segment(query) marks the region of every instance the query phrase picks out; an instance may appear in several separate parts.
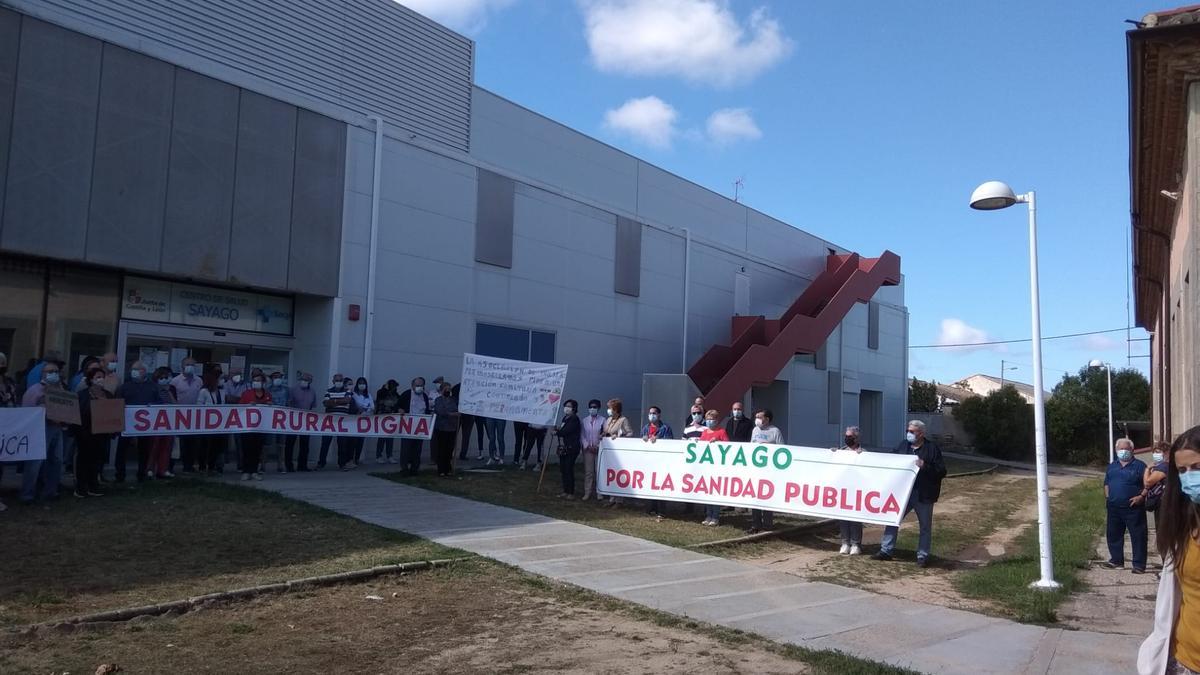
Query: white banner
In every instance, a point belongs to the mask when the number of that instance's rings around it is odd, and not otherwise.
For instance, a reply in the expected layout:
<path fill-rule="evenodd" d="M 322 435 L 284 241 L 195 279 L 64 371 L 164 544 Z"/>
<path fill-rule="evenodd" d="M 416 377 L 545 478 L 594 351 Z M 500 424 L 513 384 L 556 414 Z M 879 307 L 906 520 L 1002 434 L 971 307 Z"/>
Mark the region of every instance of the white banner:
<path fill-rule="evenodd" d="M 372 437 L 415 438 L 429 440 L 432 436 L 435 416 L 390 414 L 370 415 L 350 415 L 298 410 L 280 407 L 243 405 L 199 406 L 126 406 L 124 436 L 141 436 L 246 433 Z"/>
<path fill-rule="evenodd" d="M 511 360 L 464 353 L 459 408 L 460 412 L 481 417 L 518 421 L 541 425 L 553 425 L 557 420 L 568 366 Z"/>
<path fill-rule="evenodd" d="M 28 407 L 26 408 L 0 408 L 0 462 L 19 462 L 46 459 L 45 427 L 45 410 L 41 407 Z"/>
<path fill-rule="evenodd" d="M 899 525 L 917 474 L 916 456 L 866 452 L 836 451 L 818 448 L 684 440 L 664 440 L 652 444 L 639 439 L 603 440 L 597 463 L 598 492 L 604 495 L 722 505 L 886 525 Z"/>

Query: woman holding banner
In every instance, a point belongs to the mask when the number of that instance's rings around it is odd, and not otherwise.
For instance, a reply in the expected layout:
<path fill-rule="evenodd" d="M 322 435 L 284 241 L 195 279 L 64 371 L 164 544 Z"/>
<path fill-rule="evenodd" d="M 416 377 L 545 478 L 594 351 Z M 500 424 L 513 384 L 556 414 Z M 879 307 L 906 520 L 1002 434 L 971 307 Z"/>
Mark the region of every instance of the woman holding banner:
<path fill-rule="evenodd" d="M 260 469 L 262 452 L 264 441 L 264 433 L 245 433 L 242 439 L 242 480 L 247 481 L 252 479 L 260 481 L 264 479 Z M 261 372 L 257 372 L 252 375 L 251 387 L 242 393 L 238 403 L 245 405 L 271 405 L 272 399 L 266 387 L 266 378 Z"/>
<path fill-rule="evenodd" d="M 577 414 L 578 404 L 574 399 L 568 399 L 564 405 L 564 416 L 555 433 L 559 440 L 558 452 L 562 486 L 562 492 L 558 497 L 569 500 L 574 499 L 575 489 L 575 464 L 582 447 L 582 426 Z"/>
<path fill-rule="evenodd" d="M 146 460 L 146 477 L 165 478 L 173 478 L 174 474 L 170 470 L 170 459 L 175 437 L 171 436 L 155 436 L 150 438 Z M 178 400 L 175 388 L 171 385 L 172 373 L 170 368 L 164 366 L 156 369 L 153 375 L 153 381 L 155 385 L 156 399 L 152 405 L 178 405 Z"/>
<path fill-rule="evenodd" d="M 197 445 L 208 468 L 208 475 L 213 476 L 218 475 L 223 472 L 225 450 L 228 445 L 228 437 L 223 434 L 210 434 L 204 436 Z M 215 368 L 207 369 L 202 378 L 202 386 L 197 398 L 197 406 L 216 406 L 224 403 L 220 382 L 221 376 L 220 370 Z"/>
<path fill-rule="evenodd" d="M 112 398 L 105 388 L 107 373 L 106 369 L 94 364 L 86 374 L 86 387 L 79 392 L 80 424 L 76 429 L 77 448 L 76 452 L 75 481 L 74 495 L 78 498 L 103 496 L 99 491 L 98 473 L 108 448 L 112 434 L 92 432 L 92 402 Z"/>
<path fill-rule="evenodd" d="M 700 442 L 728 442 L 729 438 L 725 429 L 718 427 L 720 414 L 716 409 L 705 412 L 705 428 L 700 437 Z M 706 505 L 706 516 L 702 524 L 708 526 L 717 526 L 719 522 L 720 506 L 714 504 Z"/>
<path fill-rule="evenodd" d="M 623 414 L 623 405 L 621 399 L 613 398 L 608 401 L 607 408 L 608 418 L 604 425 L 602 437 L 610 439 L 634 437 L 634 433 L 629 421 Z M 610 502 L 610 506 L 615 507 L 621 503 L 620 497 L 613 497 Z"/>

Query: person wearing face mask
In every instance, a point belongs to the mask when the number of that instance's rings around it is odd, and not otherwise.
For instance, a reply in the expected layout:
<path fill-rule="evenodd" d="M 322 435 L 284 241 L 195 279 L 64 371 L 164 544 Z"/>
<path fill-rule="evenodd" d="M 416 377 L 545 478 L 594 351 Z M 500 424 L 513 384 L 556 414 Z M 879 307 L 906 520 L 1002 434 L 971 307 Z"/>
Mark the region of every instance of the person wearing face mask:
<path fill-rule="evenodd" d="M 281 371 L 274 371 L 268 375 L 268 391 L 271 395 L 272 405 L 285 408 L 291 407 L 290 398 L 290 389 L 284 376 Z M 283 434 L 273 434 L 268 436 L 276 462 L 277 471 L 281 473 L 287 473 L 284 457 L 284 450 L 287 437 Z"/>
<path fill-rule="evenodd" d="M 773 413 L 768 409 L 763 409 L 755 412 L 754 427 L 751 436 L 750 442 L 756 445 L 783 445 L 784 441 L 781 431 L 773 425 Z M 751 526 L 746 530 L 746 534 L 755 534 L 761 532 L 773 530 L 773 512 L 759 509 L 751 509 Z"/>
<path fill-rule="evenodd" d="M 458 398 L 453 395 L 451 386 L 443 381 L 439 386 L 438 396 L 433 400 L 433 411 L 436 416 L 432 445 L 439 477 L 448 478 L 452 476 L 452 462 L 456 437 L 459 425 Z"/>
<path fill-rule="evenodd" d="M 744 415 L 744 405 L 740 402 L 734 402 L 731 407 L 731 413 L 725 424 L 725 430 L 729 441 L 745 443 L 750 441 L 752 433 L 754 429 L 754 423 Z"/>
<path fill-rule="evenodd" d="M 106 454 L 111 435 L 102 433 L 92 433 L 92 428 L 91 401 L 112 398 L 105 388 L 107 371 L 98 365 L 92 367 L 85 376 L 89 386 L 78 393 L 80 406 L 80 424 L 74 427 L 77 440 L 74 495 L 79 498 L 100 496 L 98 476 L 101 463 Z"/>
<path fill-rule="evenodd" d="M 421 377 L 415 377 L 411 382 L 411 388 L 401 393 L 399 405 L 401 414 L 416 415 L 424 415 L 433 413 L 429 397 L 425 392 L 425 380 Z M 414 438 L 401 438 L 400 442 L 401 448 L 401 464 L 403 475 L 416 476 L 419 469 L 423 440 Z"/>
<path fill-rule="evenodd" d="M 397 380 L 389 379 L 385 385 L 376 393 L 375 400 L 377 413 L 393 415 L 400 412 L 400 394 Z M 398 461 L 394 456 L 394 445 L 395 439 L 391 437 L 382 437 L 377 440 L 375 458 L 377 464 L 388 463 L 394 464 Z"/>
<path fill-rule="evenodd" d="M 1100 565 L 1107 569 L 1120 569 L 1124 567 L 1124 548 L 1125 534 L 1128 529 L 1132 550 L 1132 570 L 1134 574 L 1144 574 L 1146 565 L 1148 542 L 1148 524 L 1144 505 L 1146 494 L 1144 479 L 1147 468 L 1145 464 L 1133 456 L 1133 441 L 1123 437 L 1115 443 L 1116 458 L 1108 467 L 1104 481 L 1107 514 L 1106 539 L 1110 555 L 1109 560 Z"/>
<path fill-rule="evenodd" d="M 262 481 L 263 476 L 259 469 L 261 465 L 264 434 L 260 433 L 247 433 L 241 435 L 244 437 L 242 445 L 242 480 L 247 481 L 252 479 Z M 268 406 L 272 404 L 272 399 L 266 385 L 266 377 L 260 372 L 252 376 L 249 388 L 242 395 L 238 403 L 245 405 Z"/>
<path fill-rule="evenodd" d="M 657 406 L 650 406 L 647 411 L 647 423 L 643 426 L 641 435 L 644 442 L 653 444 L 660 439 L 674 439 L 674 430 L 661 418 L 661 408 Z M 658 500 L 649 500 L 647 514 L 661 521 L 665 510 L 663 501 Z"/>
<path fill-rule="evenodd" d="M 348 391 L 345 383 L 346 379 L 340 372 L 333 376 L 331 387 L 326 392 L 323 399 L 323 405 L 325 412 L 330 413 L 348 415 L 353 413 L 353 401 L 352 392 Z M 323 435 L 316 470 L 321 470 L 326 466 L 329 449 L 336 437 Z M 342 445 L 349 442 L 349 438 L 343 437 L 337 438 L 339 458 L 342 454 Z M 302 460 L 300 466 L 306 466 L 306 462 Z"/>
<path fill-rule="evenodd" d="M 607 413 L 608 417 L 605 422 L 602 437 L 608 439 L 629 438 L 634 436 L 633 429 L 627 417 L 623 416 L 623 404 L 620 399 L 614 398 L 607 401 Z M 610 506 L 615 507 L 624 501 L 618 497 L 613 497 L 609 502 Z"/>
<path fill-rule="evenodd" d="M 197 405 L 204 384 L 201 370 L 193 357 L 184 357 L 181 363 L 181 372 L 173 377 L 170 382 L 180 405 Z M 190 472 L 197 469 L 202 473 L 212 470 L 208 463 L 208 444 L 205 436 L 184 435 L 179 438 L 180 450 L 179 454 L 183 472 Z"/>
<path fill-rule="evenodd" d="M 588 415 L 581 420 L 581 441 L 585 470 L 583 502 L 595 498 L 603 500 L 596 492 L 596 466 L 600 443 L 603 436 L 605 418 L 600 415 L 601 402 L 595 398 L 588 402 Z"/>
<path fill-rule="evenodd" d="M 369 385 L 365 377 L 360 377 L 353 383 L 352 392 L 352 397 L 356 414 L 363 415 L 372 415 L 375 411 L 375 402 L 369 392 Z M 361 436 L 355 436 L 347 439 L 345 456 L 341 450 L 343 444 L 339 442 L 339 467 L 343 470 L 351 470 L 356 468 L 361 461 L 361 457 L 365 443 L 365 438 Z"/>
<path fill-rule="evenodd" d="M 45 439 L 46 455 L 44 460 L 32 460 L 23 463 L 22 486 L 19 500 L 24 504 L 32 504 L 39 496 L 44 500 L 57 499 L 62 471 L 63 424 L 45 419 Z M 63 391 L 61 375 L 57 364 L 49 363 L 43 367 L 41 381 L 26 390 L 21 402 L 22 407 L 45 407 L 46 390 Z"/>
<path fill-rule="evenodd" d="M 941 484 L 947 473 L 942 453 L 939 446 L 925 437 L 925 423 L 919 420 L 909 421 L 905 438 L 893 450 L 893 454 L 915 455 L 918 472 L 909 501 L 902 516 L 902 520 L 911 511 L 916 511 L 920 528 L 917 555 L 917 567 L 926 567 L 931 548 L 933 508 L 940 496 Z M 875 554 L 874 559 L 884 561 L 891 560 L 898 532 L 898 526 L 886 526 L 884 532 L 879 552 Z"/>
<path fill-rule="evenodd" d="M 702 407 L 698 405 L 693 405 L 690 410 L 689 417 L 682 434 L 682 439 L 698 439 L 703 433 L 706 427 L 704 425 L 704 411 Z"/>
<path fill-rule="evenodd" d="M 484 461 L 485 418 L 475 416 L 460 412 L 460 424 L 461 446 L 459 459 L 465 461 L 468 455 L 473 430 L 477 440 L 478 450 L 477 461 Z M 461 398 L 461 383 L 452 386 L 452 394 L 457 398 Z"/>
<path fill-rule="evenodd" d="M 297 381 L 288 392 L 288 399 L 291 408 L 304 411 L 312 411 L 316 409 L 316 391 L 312 388 L 313 376 L 309 373 L 299 373 Z M 285 440 L 285 472 L 292 472 L 298 470 L 295 461 L 295 449 L 298 442 L 300 448 L 298 465 L 300 471 L 305 472 L 309 471 L 307 464 L 310 445 L 309 436 L 305 434 L 288 434 Z"/>
<path fill-rule="evenodd" d="M 575 494 L 575 465 L 582 448 L 582 424 L 577 414 L 578 404 L 574 399 L 569 399 L 564 403 L 563 412 L 563 418 L 555 430 L 555 434 L 559 441 L 557 450 L 562 488 L 559 498 L 573 501 Z"/>
<path fill-rule="evenodd" d="M 1144 507 L 1148 514 L 1154 514 L 1160 504 L 1162 495 L 1165 489 L 1168 470 L 1166 457 L 1171 445 L 1161 441 L 1156 441 L 1152 447 L 1152 462 L 1147 468 L 1143 479 L 1146 495 Z"/>
<path fill-rule="evenodd" d="M 225 453 L 228 447 L 229 435 L 217 433 L 198 436 L 195 446 L 196 458 L 199 465 L 204 466 L 209 476 L 216 476 L 223 473 Z M 198 395 L 196 406 L 213 406 L 222 405 L 224 401 L 220 383 L 221 375 L 219 368 L 214 367 L 207 370 L 201 379 L 202 386 Z M 180 438 L 182 447 L 185 437 Z"/>
<path fill-rule="evenodd" d="M 863 524 L 859 522 L 842 520 L 839 524 L 841 536 L 841 546 L 839 553 L 843 555 L 860 555 L 863 529 Z M 834 451 L 850 451 L 861 454 L 863 450 L 860 444 L 860 431 L 858 426 L 850 426 L 845 428 L 844 437 L 844 444 L 839 448 L 830 448 Z"/>
<path fill-rule="evenodd" d="M 1200 425 L 1190 429 L 1176 438 L 1166 451 L 1167 476 L 1161 502 L 1156 515 L 1157 549 L 1164 560 L 1156 600 L 1153 630 L 1140 647 L 1137 664 L 1139 675 L 1193 675 L 1200 672 Z"/>
<path fill-rule="evenodd" d="M 141 361 L 136 361 L 130 365 L 129 376 L 118 388 L 115 396 L 124 400 L 127 406 L 141 406 L 158 405 L 160 401 L 158 386 Z M 147 465 L 151 454 L 154 450 L 157 437 L 152 436 L 126 437 L 122 436 L 118 440 L 116 478 L 119 483 L 125 478 L 123 466 L 128 447 L 135 446 L 138 464 L 137 475 L 138 482 L 147 480 Z"/>
<path fill-rule="evenodd" d="M 704 424 L 705 428 L 698 441 L 705 443 L 722 442 L 730 442 L 726 429 L 718 426 L 720 414 L 716 409 L 705 412 Z M 701 524 L 707 526 L 718 526 L 721 506 L 714 504 L 705 505 L 705 518 Z"/>
<path fill-rule="evenodd" d="M 152 437 L 139 437 L 139 440 L 146 438 L 150 440 L 146 452 L 147 456 L 144 460 L 139 446 L 139 476 L 152 477 L 160 479 L 174 477 L 170 470 L 170 458 L 175 439 L 171 436 L 154 436 Z M 153 377 L 157 399 L 152 405 L 178 405 L 177 395 L 171 384 L 172 377 L 170 369 L 166 367 L 160 367 L 153 373 Z"/>

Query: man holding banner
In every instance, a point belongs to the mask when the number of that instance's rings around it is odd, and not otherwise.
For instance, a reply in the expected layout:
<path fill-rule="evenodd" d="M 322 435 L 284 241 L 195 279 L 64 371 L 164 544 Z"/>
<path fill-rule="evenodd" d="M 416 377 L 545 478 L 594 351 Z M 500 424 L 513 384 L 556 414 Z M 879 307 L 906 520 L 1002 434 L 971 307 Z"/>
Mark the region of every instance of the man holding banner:
<path fill-rule="evenodd" d="M 901 441 L 892 453 L 916 458 L 915 462 L 919 472 L 916 477 L 916 485 L 900 520 L 910 511 L 916 511 L 920 529 L 917 560 L 918 567 L 926 567 L 931 547 L 933 507 L 940 495 L 941 483 L 948 472 L 940 449 L 934 442 L 925 439 L 925 424 L 918 419 L 909 422 L 905 440 Z M 879 552 L 873 557 L 877 560 L 891 561 L 898 530 L 898 522 L 885 528 Z"/>

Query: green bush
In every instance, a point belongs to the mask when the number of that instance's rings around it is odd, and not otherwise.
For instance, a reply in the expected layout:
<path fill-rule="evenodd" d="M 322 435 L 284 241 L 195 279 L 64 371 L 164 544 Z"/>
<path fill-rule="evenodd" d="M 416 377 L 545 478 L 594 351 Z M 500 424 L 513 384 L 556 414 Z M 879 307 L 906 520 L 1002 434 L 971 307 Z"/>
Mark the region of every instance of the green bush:
<path fill-rule="evenodd" d="M 984 454 L 1001 459 L 1033 461 L 1033 433 L 1034 429 L 1032 405 L 1027 404 L 1014 387 L 1007 385 L 983 397 L 970 397 L 954 408 L 953 414 L 973 440 L 975 448 Z"/>

